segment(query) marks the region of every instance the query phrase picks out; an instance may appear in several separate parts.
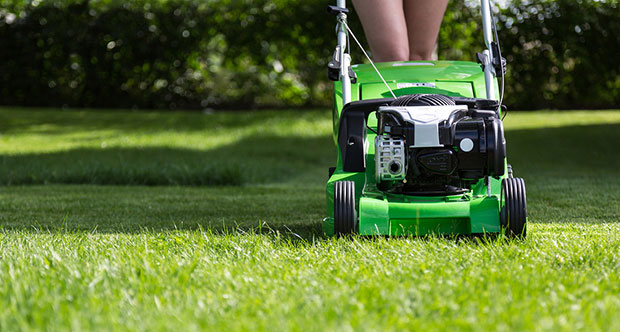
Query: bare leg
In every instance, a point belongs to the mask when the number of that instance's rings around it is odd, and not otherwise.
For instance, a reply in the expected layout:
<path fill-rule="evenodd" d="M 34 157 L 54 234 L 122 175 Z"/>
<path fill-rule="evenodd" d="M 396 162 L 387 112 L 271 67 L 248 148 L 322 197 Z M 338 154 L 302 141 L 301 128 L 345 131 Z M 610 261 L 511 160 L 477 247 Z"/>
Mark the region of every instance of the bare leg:
<path fill-rule="evenodd" d="M 436 43 L 439 30 L 447 6 L 448 0 L 404 0 L 404 8 L 408 33 L 409 49 L 408 60 L 431 60 L 433 51 Z"/>
<path fill-rule="evenodd" d="M 403 0 L 353 0 L 354 7 L 363 25 L 365 34 L 369 42 L 372 53 L 373 59 L 378 62 L 395 61 L 404 61 L 408 60 L 410 55 L 407 34 L 407 23 L 406 25 L 403 4 Z"/>

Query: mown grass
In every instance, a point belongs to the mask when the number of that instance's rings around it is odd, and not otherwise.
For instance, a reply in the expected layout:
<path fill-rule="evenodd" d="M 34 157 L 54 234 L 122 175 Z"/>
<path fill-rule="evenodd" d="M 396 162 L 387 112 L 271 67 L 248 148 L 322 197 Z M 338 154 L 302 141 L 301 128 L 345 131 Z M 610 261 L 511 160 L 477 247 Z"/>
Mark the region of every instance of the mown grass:
<path fill-rule="evenodd" d="M 62 111 L 23 109 L 0 109 L 0 211 L 0 330 L 304 330 L 616 330 L 620 329 L 620 156 L 620 111 L 511 113 L 506 120 L 509 159 L 517 175 L 526 178 L 530 220 L 528 240 L 427 238 L 327 239 L 320 234 L 320 221 L 324 213 L 323 185 L 334 158 L 329 112 L 323 110 L 217 114 Z M 233 168 L 236 182 L 218 172 Z"/>
<path fill-rule="evenodd" d="M 42 109 L 0 109 L 0 154 L 0 183 L 9 185 L 62 183 L 89 184 L 171 185 L 234 185 L 272 181 L 283 181 L 309 173 L 317 174 L 316 166 L 330 162 L 333 156 L 327 153 L 331 139 L 328 133 L 331 127 L 324 111 L 306 111 L 212 114 L 178 112 L 169 114 L 108 111 L 53 111 Z"/>

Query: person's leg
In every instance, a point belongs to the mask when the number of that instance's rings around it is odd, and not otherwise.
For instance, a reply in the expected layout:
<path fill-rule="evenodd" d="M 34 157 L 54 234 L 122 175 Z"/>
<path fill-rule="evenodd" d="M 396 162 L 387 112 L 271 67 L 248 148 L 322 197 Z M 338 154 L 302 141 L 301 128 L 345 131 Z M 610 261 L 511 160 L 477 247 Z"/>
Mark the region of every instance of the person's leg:
<path fill-rule="evenodd" d="M 404 8 L 408 33 L 409 49 L 409 60 L 431 60 L 432 54 L 436 43 L 439 30 L 447 6 L 448 0 L 404 0 Z"/>
<path fill-rule="evenodd" d="M 364 31 L 370 46 L 372 53 L 373 60 L 378 62 L 397 61 L 404 61 L 409 59 L 409 45 L 407 37 L 407 28 L 403 8 L 403 0 L 353 0 L 354 7 L 363 25 Z"/>

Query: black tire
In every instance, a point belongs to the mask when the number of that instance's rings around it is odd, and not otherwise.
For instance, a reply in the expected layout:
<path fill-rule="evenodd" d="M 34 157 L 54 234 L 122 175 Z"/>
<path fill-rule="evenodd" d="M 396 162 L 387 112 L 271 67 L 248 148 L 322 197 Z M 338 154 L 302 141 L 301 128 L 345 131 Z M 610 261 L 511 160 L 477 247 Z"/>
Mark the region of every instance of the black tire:
<path fill-rule="evenodd" d="M 501 192 L 501 199 L 503 205 L 500 211 L 500 221 L 502 226 L 505 230 L 507 236 L 511 238 L 526 239 L 526 233 L 527 212 L 526 199 L 526 190 L 524 180 L 521 178 L 506 178 L 502 181 Z"/>
<path fill-rule="evenodd" d="M 354 233 L 356 232 L 357 218 L 355 207 L 355 183 L 352 181 L 340 181 L 335 182 L 334 191 L 334 229 L 335 235 L 340 236 Z"/>
<path fill-rule="evenodd" d="M 509 164 L 507 164 L 507 176 L 510 178 L 514 178 L 513 174 L 513 170 L 511 165 Z"/>

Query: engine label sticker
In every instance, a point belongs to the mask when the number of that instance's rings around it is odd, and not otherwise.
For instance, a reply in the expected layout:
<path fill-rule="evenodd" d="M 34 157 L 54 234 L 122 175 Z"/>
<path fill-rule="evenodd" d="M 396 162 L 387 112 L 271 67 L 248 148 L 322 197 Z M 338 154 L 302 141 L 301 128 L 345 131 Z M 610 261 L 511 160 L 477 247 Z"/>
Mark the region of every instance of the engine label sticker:
<path fill-rule="evenodd" d="M 423 83 L 417 82 L 419 83 L 397 83 L 397 89 L 406 88 L 417 87 L 421 87 L 436 88 L 436 84 L 431 82 Z"/>

